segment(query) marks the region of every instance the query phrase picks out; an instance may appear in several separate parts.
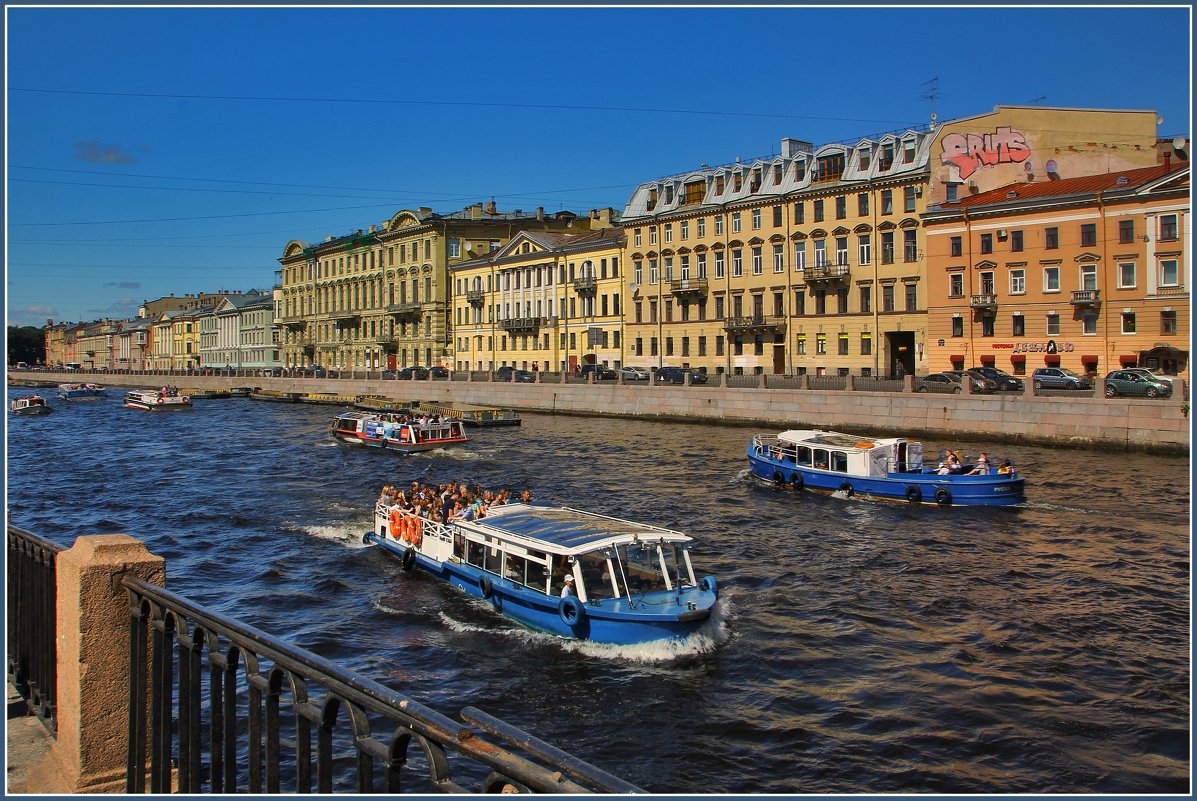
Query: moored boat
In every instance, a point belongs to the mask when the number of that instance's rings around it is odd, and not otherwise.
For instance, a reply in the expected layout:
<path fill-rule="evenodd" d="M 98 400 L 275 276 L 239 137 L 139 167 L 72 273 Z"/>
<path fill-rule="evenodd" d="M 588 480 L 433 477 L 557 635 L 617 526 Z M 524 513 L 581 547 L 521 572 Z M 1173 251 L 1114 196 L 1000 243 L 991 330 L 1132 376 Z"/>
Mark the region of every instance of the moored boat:
<path fill-rule="evenodd" d="M 519 414 L 515 410 L 505 408 L 473 405 L 453 402 L 444 404 L 434 403 L 423 403 L 421 408 L 431 413 L 458 418 L 468 427 L 520 426 L 522 422 Z"/>
<path fill-rule="evenodd" d="M 382 414 L 357 411 L 342 413 L 333 419 L 330 431 L 335 439 L 351 444 L 387 449 L 403 453 L 421 452 L 465 443 L 469 441 L 459 420 L 434 417 L 412 418 L 405 415 Z"/>
<path fill-rule="evenodd" d="M 10 412 L 15 415 L 22 416 L 26 416 L 48 414 L 54 410 L 42 396 L 35 394 L 34 395 L 18 397 L 10 401 Z"/>
<path fill-rule="evenodd" d="M 475 597 L 486 600 L 503 615 L 533 629 L 564 637 L 614 644 L 632 644 L 686 638 L 709 618 L 719 595 L 714 576 L 697 577 L 690 557 L 691 537 L 681 532 L 570 508 L 519 503 L 491 506 L 484 517 L 475 521 L 455 520 L 446 525 L 380 502 L 375 509 L 373 529 L 362 538 L 399 556 L 405 572 L 417 567 Z"/>
<path fill-rule="evenodd" d="M 88 400 L 103 399 L 108 396 L 104 387 L 90 383 L 66 383 L 58 385 L 58 397 L 65 400 Z"/>
<path fill-rule="evenodd" d="M 876 499 L 945 506 L 1002 506 L 1020 503 L 1024 500 L 1024 478 L 1016 473 L 1008 460 L 997 469 L 987 457 L 976 462 L 948 466 L 945 461 L 935 465 L 925 463 L 922 443 L 904 438 L 874 438 L 817 430 L 789 430 L 775 436 L 755 435 L 747 448 L 750 471 L 756 477 L 780 486 Z"/>
<path fill-rule="evenodd" d="M 193 408 L 189 395 L 160 391 L 162 390 L 131 390 L 125 395 L 123 405 L 128 408 L 150 411 L 164 411 L 188 409 Z"/>

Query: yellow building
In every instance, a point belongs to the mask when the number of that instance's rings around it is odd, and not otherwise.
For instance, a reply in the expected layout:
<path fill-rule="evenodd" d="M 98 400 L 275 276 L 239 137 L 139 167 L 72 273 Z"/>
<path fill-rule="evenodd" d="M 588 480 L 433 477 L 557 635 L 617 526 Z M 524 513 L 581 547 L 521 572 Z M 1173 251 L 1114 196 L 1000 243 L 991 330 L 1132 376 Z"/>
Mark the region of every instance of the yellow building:
<path fill-rule="evenodd" d="M 546 216 L 545 211 L 500 213 L 492 201 L 449 214 L 435 214 L 428 208 L 400 211 L 381 225 L 340 237 L 328 237 L 316 246 L 296 240 L 287 244 L 281 258 L 281 359 L 284 367 L 317 365 L 342 369 L 363 368 L 373 369 L 453 364 L 453 343 L 450 319 L 449 269 L 453 265 L 495 250 L 521 230 L 564 230 L 576 216 L 568 211 Z"/>
<path fill-rule="evenodd" d="M 616 368 L 624 363 L 623 299 L 625 279 L 621 263 L 623 231 L 612 224 L 612 210 L 592 211 L 586 219 L 578 219 L 565 231 L 523 231 L 493 253 L 455 265 L 452 269 L 456 369 L 483 371 L 509 366 L 525 369 L 575 372 L 582 364 L 599 364 Z"/>
<path fill-rule="evenodd" d="M 199 315 L 212 313 L 210 306 L 197 309 L 189 309 L 177 312 L 170 319 L 171 357 L 172 369 L 179 371 L 194 370 L 202 367 L 199 355 L 200 345 L 200 334 Z"/>
<path fill-rule="evenodd" d="M 1017 375 L 1030 375 L 1036 367 L 1059 366 L 1097 375 L 1126 366 L 1144 366 L 1188 378 L 1190 314 L 1190 167 L 1169 159 L 1157 166 L 1045 181 L 1021 181 L 941 205 L 926 214 L 930 297 L 928 330 L 931 371 L 992 365 Z"/>
<path fill-rule="evenodd" d="M 73 343 L 74 337 L 68 333 L 69 324 L 63 323 L 56 324 L 51 321 L 43 328 L 44 350 L 44 364 L 49 367 L 57 367 L 64 364 L 66 341 L 69 335 Z"/>

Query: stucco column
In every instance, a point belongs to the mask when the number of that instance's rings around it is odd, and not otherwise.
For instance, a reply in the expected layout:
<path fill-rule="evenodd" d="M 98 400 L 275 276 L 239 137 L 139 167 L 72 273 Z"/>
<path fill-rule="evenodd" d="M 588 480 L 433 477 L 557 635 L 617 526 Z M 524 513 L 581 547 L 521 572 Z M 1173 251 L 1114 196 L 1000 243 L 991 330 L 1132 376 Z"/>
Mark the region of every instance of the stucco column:
<path fill-rule="evenodd" d="M 126 534 L 80 536 L 71 548 L 60 553 L 56 558 L 58 647 L 57 692 L 57 739 L 45 759 L 31 773 L 30 785 L 53 793 L 124 792 L 126 772 L 129 690 L 129 603 L 127 593 L 119 584 L 120 577 L 127 573 L 153 584 L 165 586 L 165 560 L 148 552 L 142 542 Z"/>

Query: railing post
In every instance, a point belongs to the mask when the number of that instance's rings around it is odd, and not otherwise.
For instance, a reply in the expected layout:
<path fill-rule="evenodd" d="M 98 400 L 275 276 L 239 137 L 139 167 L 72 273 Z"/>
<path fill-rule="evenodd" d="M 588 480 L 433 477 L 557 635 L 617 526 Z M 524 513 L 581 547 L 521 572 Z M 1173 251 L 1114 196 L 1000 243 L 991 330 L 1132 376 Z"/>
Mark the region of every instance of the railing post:
<path fill-rule="evenodd" d="M 56 562 L 58 649 L 57 692 L 57 738 L 43 761 L 30 771 L 30 785 L 56 793 L 124 792 L 127 771 L 130 685 L 130 613 L 128 595 L 118 580 L 126 572 L 153 584 L 165 586 L 165 560 L 149 553 L 142 542 L 125 534 L 79 536 L 72 547 L 58 554 Z"/>

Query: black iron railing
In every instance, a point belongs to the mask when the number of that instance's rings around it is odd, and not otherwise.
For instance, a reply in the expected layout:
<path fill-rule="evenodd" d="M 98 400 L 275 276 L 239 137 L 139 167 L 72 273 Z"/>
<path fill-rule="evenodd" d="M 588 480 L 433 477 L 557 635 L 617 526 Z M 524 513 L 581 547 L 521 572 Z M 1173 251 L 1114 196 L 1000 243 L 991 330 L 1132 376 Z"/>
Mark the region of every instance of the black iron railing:
<path fill-rule="evenodd" d="M 57 660 L 56 637 L 56 557 L 63 547 L 11 525 L 8 529 L 7 604 L 7 659 L 8 679 L 27 702 L 32 712 L 44 720 L 51 731 L 56 731 L 56 680 Z"/>
<path fill-rule="evenodd" d="M 128 793 L 148 792 L 212 793 L 411 792 L 500 792 L 507 783 L 521 792 L 560 793 L 632 793 L 644 791 L 476 709 L 467 707 L 460 716 L 496 739 L 497 743 L 408 697 L 249 626 L 215 614 L 162 588 L 126 575 L 121 581 L 130 598 L 130 672 Z"/>

